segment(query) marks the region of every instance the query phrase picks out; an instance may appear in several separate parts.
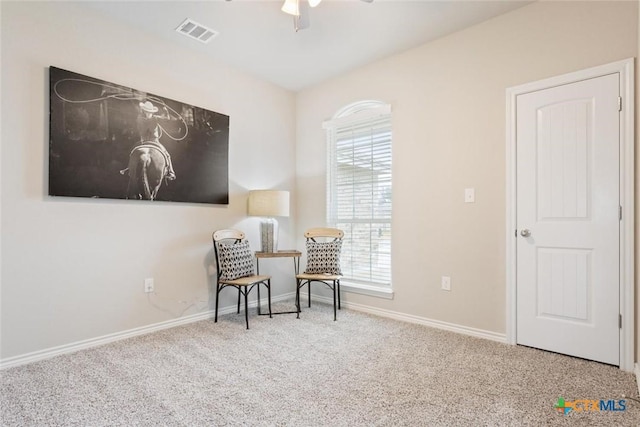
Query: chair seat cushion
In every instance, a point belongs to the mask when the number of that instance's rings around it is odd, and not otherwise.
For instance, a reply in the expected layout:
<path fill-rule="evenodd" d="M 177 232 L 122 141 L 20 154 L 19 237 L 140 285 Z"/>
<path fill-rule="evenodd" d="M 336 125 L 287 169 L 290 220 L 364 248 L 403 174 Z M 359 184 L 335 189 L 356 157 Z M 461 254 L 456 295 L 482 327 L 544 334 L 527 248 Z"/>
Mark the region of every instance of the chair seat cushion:
<path fill-rule="evenodd" d="M 220 284 L 221 283 L 238 286 L 247 286 L 252 285 L 256 283 L 265 282 L 270 278 L 270 276 L 264 275 L 252 275 L 232 280 L 220 280 Z"/>
<path fill-rule="evenodd" d="M 315 242 L 310 240 L 306 242 L 307 260 L 306 268 L 304 272 L 306 274 L 327 274 L 340 275 L 341 273 L 340 264 L 341 240 L 337 240 L 329 242 Z"/>
<path fill-rule="evenodd" d="M 296 275 L 297 280 L 298 279 L 309 280 L 318 280 L 322 281 L 327 280 L 339 280 L 343 277 L 340 275 L 335 275 L 326 273 L 318 274 L 308 274 L 305 273 Z"/>
<path fill-rule="evenodd" d="M 220 273 L 220 281 L 227 281 L 254 275 L 254 255 L 247 240 L 242 241 L 234 244 L 225 244 L 218 241 L 218 253 Z"/>

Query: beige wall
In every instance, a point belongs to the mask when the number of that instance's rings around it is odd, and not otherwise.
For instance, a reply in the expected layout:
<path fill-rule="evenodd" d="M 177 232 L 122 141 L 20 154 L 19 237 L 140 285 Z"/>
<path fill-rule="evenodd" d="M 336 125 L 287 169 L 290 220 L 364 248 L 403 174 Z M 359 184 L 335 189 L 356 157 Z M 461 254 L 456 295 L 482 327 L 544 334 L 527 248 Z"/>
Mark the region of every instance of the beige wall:
<path fill-rule="evenodd" d="M 640 247 L 637 245 L 640 240 L 640 175 L 637 171 L 640 167 L 640 150 L 637 143 L 638 139 L 638 131 L 640 124 L 640 105 L 638 101 L 640 98 L 640 74 L 638 70 L 639 65 L 636 58 L 636 82 L 635 80 L 636 101 L 636 121 L 635 125 L 636 131 L 635 159 L 636 169 L 635 194 L 636 194 L 635 207 L 636 216 L 635 231 L 635 256 L 636 262 L 635 275 L 636 283 L 635 292 L 636 302 L 635 306 L 636 334 L 635 359 L 636 363 L 640 354 L 640 316 L 639 312 L 640 308 L 640 282 L 639 271 L 637 267 L 640 263 Z M 635 56 L 640 59 L 640 7 L 638 7 L 638 16 L 637 14 L 638 24 L 637 33 L 638 51 Z"/>
<path fill-rule="evenodd" d="M 208 310 L 213 304 L 210 273 L 213 261 L 210 237 L 212 230 L 234 226 L 247 231 L 253 247 L 259 246 L 257 219 L 246 219 L 246 197 L 248 188 L 294 189 L 295 98 L 294 94 L 167 42 L 163 42 L 130 28 L 120 27 L 78 5 L 62 2 L 2 2 L 1 197 L 2 208 L 1 359 L 173 319 L 187 306 L 179 301 L 204 301 L 184 314 Z M 48 197 L 48 69 L 51 65 L 150 92 L 230 115 L 230 205 L 224 206 Z M 275 262 L 264 268 L 274 275 L 275 294 L 290 292 L 290 261 L 282 264 Z M 288 246 L 292 241 L 293 219 L 281 220 L 281 241 Z M 144 277 L 154 277 L 157 294 L 149 302 L 142 291 Z M 220 305 L 232 305 L 236 295 L 230 291 Z"/>
<path fill-rule="evenodd" d="M 394 157 L 393 282 L 396 297 L 391 301 L 349 293 L 345 300 L 417 316 L 498 333 L 505 333 L 505 104 L 505 90 L 509 87 L 634 56 L 638 53 L 637 2 L 542 2 L 533 4 L 423 46 L 375 63 L 301 92 L 297 95 L 297 148 L 298 236 L 306 227 L 325 223 L 325 141 L 321 123 L 346 104 L 363 99 L 375 99 L 391 103 L 393 111 Z M 466 187 L 476 188 L 476 204 L 464 204 L 463 197 Z M 452 277 L 452 292 L 440 291 L 440 278 L 444 274 Z"/>

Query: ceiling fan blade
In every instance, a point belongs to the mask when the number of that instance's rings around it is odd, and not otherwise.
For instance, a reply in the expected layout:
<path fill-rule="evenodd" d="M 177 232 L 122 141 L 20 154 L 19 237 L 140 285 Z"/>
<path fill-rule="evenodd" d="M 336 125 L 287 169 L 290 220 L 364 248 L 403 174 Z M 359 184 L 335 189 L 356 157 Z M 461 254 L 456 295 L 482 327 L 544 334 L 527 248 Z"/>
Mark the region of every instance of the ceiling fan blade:
<path fill-rule="evenodd" d="M 302 30 L 310 27 L 310 15 L 309 10 L 310 12 L 309 4 L 305 1 L 300 1 L 299 6 L 299 16 L 294 16 L 294 25 L 296 31 Z"/>
<path fill-rule="evenodd" d="M 285 9 L 288 3 L 294 4 L 297 8 L 298 15 L 293 15 L 294 25 L 295 31 L 298 32 L 300 30 L 306 29 L 310 27 L 310 7 L 315 7 L 323 0 L 286 0 L 282 10 L 288 13 L 293 14 Z M 360 0 L 368 3 L 373 3 L 373 0 Z"/>

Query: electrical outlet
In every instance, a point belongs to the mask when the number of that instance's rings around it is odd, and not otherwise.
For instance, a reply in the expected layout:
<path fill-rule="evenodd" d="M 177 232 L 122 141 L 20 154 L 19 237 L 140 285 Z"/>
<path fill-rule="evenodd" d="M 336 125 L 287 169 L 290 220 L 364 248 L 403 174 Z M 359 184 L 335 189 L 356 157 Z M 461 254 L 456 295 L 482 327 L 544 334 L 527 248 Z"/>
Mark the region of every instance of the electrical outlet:
<path fill-rule="evenodd" d="M 152 278 L 146 278 L 144 281 L 144 292 L 146 293 L 150 293 L 154 291 L 154 279 Z"/>
<path fill-rule="evenodd" d="M 451 278 L 448 276 L 442 276 L 441 281 L 441 286 L 442 290 L 450 291 L 451 289 Z"/>
<path fill-rule="evenodd" d="M 473 188 L 466 188 L 465 191 L 465 203 L 474 203 L 475 201 L 475 189 Z"/>

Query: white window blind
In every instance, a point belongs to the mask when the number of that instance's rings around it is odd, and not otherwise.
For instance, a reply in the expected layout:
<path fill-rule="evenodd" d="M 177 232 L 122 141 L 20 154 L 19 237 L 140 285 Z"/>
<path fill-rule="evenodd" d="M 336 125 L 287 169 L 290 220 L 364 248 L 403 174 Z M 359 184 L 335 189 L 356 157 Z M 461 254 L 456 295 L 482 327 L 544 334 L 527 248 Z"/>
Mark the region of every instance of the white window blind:
<path fill-rule="evenodd" d="M 338 117 L 331 121 L 325 123 L 328 139 L 328 178 L 327 193 L 328 223 L 345 231 L 341 260 L 341 268 L 345 280 L 366 285 L 389 287 L 391 283 L 391 227 L 392 205 L 392 137 L 390 108 L 376 106 Z"/>

